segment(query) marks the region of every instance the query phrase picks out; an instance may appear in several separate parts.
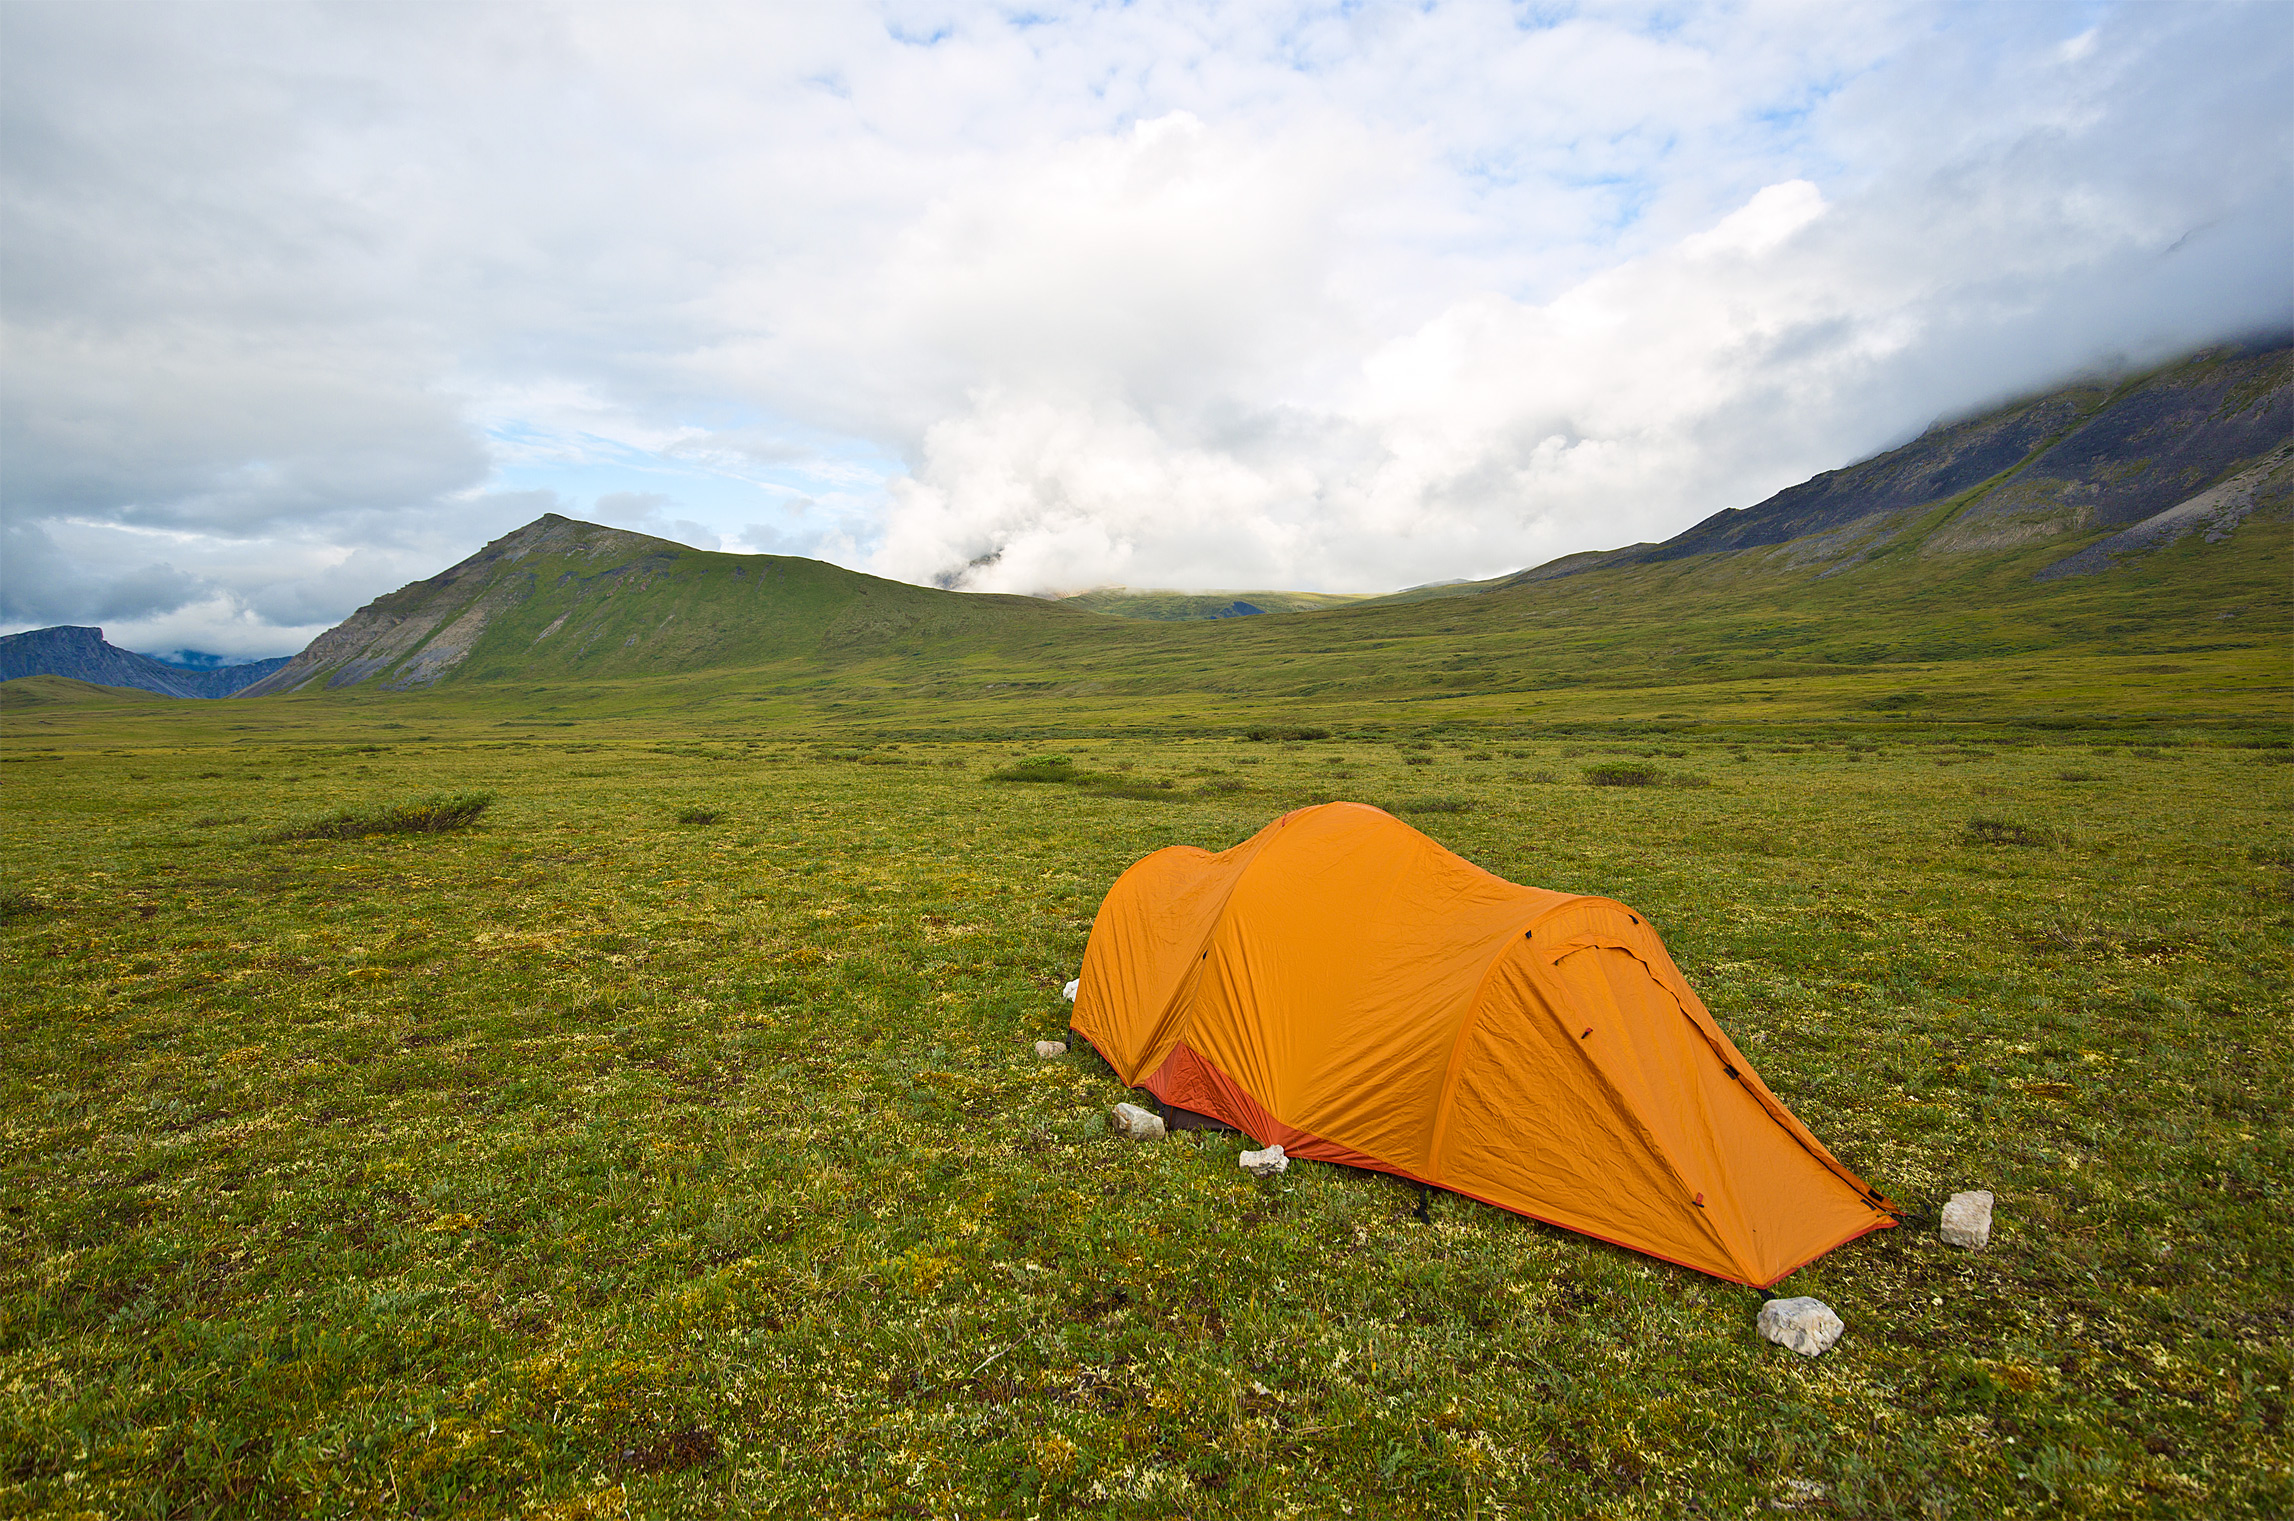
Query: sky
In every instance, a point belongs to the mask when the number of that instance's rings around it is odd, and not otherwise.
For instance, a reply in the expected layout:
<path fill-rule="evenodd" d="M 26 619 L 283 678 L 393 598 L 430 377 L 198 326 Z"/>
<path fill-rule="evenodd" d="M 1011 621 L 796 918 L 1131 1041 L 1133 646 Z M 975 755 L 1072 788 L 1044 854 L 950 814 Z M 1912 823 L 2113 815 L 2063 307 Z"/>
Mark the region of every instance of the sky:
<path fill-rule="evenodd" d="M 8 3 L 0 29 L 0 630 L 95 623 L 124 648 L 286 655 L 364 604 L 551 510 L 724 551 L 800 554 L 919 584 L 1052 595 L 1102 586 L 1370 591 L 1497 574 L 1577 551 L 1652 539 L 1911 438 L 1935 420 L 2051 384 L 2294 323 L 2294 14 L 2280 3 L 1206 4 L 168 4 Z"/>

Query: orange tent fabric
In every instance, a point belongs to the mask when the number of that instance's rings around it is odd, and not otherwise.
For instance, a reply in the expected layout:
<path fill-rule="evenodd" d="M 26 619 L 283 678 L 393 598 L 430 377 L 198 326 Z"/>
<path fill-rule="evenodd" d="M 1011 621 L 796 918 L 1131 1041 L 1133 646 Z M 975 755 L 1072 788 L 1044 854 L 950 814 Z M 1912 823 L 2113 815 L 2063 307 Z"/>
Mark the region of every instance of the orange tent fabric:
<path fill-rule="evenodd" d="M 1736 1282 L 1765 1287 L 1847 1240 L 1893 1224 L 1893 1206 L 1838 1161 L 1768 1090 L 1676 970 L 1650 925 L 1624 904 L 1520 886 L 1478 868 L 1378 808 L 1335 802 L 1294 812 L 1221 854 L 1181 845 L 1149 854 L 1120 877 L 1099 909 L 1082 966 L 1073 1023 L 1128 1083 L 1299 1156 L 1376 1170 L 1422 1182 Z"/>

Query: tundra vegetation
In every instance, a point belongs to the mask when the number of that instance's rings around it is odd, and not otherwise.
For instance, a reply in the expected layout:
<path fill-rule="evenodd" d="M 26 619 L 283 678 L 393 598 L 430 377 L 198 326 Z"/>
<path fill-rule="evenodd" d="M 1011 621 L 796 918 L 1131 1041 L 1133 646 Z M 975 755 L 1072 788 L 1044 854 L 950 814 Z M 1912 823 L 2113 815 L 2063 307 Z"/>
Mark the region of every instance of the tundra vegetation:
<path fill-rule="evenodd" d="M 1896 674 L 1743 671 L 1736 686 L 1234 711 L 1044 695 L 996 704 L 754 698 L 731 678 L 182 704 L 120 699 L 47 678 L 7 689 L 4 992 L 0 1016 L 0 1512 L 83 1516 L 1699 1516 L 1777 1506 L 1856 1516 L 2277 1515 L 2294 1508 L 2289 1195 L 2290 781 L 2283 647 L 2245 642 L 2145 706 L 2143 666 L 2086 655 L 2032 670 L 2069 719 L 2000 714 L 2004 664 Z M 1254 1182 L 1228 1134 L 1125 1144 L 1103 1118 L 1124 1092 L 1084 1046 L 1044 1062 L 1101 893 L 1128 862 L 1164 844 L 1232 845 L 1286 809 L 1340 795 L 1384 804 L 1494 873 L 1635 904 L 1779 1094 L 1854 1167 L 1913 1213 L 1778 1284 L 1838 1308 L 1847 1336 L 1813 1362 L 1757 1338 L 1755 1293 L 1449 1196 L 1418 1221 L 1414 1189 L 1314 1163 Z M 1937 1207 L 1971 1187 L 1999 1195 L 1991 1247 L 1967 1254 L 1935 1239 Z"/>

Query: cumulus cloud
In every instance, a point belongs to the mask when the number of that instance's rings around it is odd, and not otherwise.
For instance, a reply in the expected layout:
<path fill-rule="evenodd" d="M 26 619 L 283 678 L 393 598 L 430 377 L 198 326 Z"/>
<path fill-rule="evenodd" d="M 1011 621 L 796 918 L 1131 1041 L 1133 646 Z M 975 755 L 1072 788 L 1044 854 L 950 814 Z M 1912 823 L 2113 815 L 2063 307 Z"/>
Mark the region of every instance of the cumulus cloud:
<path fill-rule="evenodd" d="M 2287 26 L 2271 5 L 1800 6 L 1241 5 L 1168 0 L 1010 16 L 976 7 L 84 6 L 30 0 L 0 9 L 0 499 L 8 524 L 0 622 L 99 621 L 223 653 L 281 654 L 366 601 L 549 509 L 704 546 L 814 554 L 921 582 L 1023 592 L 1123 583 L 1364 589 L 1481 574 L 1671 531 L 1912 434 L 1928 420 L 2099 364 L 2134 362 L 2294 317 Z"/>

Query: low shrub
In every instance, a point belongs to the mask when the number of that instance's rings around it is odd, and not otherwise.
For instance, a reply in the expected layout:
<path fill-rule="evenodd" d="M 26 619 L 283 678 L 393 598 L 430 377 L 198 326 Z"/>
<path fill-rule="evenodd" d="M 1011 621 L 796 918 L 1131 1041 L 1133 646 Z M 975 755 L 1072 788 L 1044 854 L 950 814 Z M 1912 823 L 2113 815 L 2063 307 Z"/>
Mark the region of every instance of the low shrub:
<path fill-rule="evenodd" d="M 994 782 L 1023 783 L 1072 783 L 1084 774 L 1077 771 L 1071 758 L 1065 755 L 1044 755 L 1013 763 L 989 772 L 984 779 Z"/>
<path fill-rule="evenodd" d="M 429 834 L 450 832 L 470 827 L 491 806 L 495 795 L 486 792 L 439 794 L 407 803 L 384 805 L 367 809 L 345 808 L 323 818 L 277 830 L 267 837 L 274 841 L 302 839 L 345 839 L 387 834 Z"/>
<path fill-rule="evenodd" d="M 1325 728 L 1299 726 L 1263 725 L 1253 727 L 1246 731 L 1245 738 L 1253 742 L 1322 740 L 1331 738 L 1331 731 Z"/>
<path fill-rule="evenodd" d="M 1091 796 L 1142 800 L 1165 801 L 1175 796 L 1175 784 L 1169 781 L 1152 782 L 1126 775 L 1078 769 L 1067 755 L 1044 755 L 1017 762 L 989 772 L 984 779 L 991 782 L 1067 785 Z"/>
<path fill-rule="evenodd" d="M 2100 774 L 2082 770 L 2071 769 L 2058 772 L 2058 779 L 2063 782 L 2080 783 L 2099 781 L 2104 779 Z"/>
<path fill-rule="evenodd" d="M 1975 818 L 1969 820 L 1963 828 L 1961 836 L 1962 843 L 1972 845 L 2005 845 L 2035 847 L 2052 845 L 2058 842 L 2058 835 L 2053 830 L 1999 819 Z"/>
<path fill-rule="evenodd" d="M 1664 776 L 1662 784 L 1669 787 L 1690 789 L 1708 787 L 1712 785 L 1711 779 L 1704 776 L 1687 773 L 1671 773 Z"/>
<path fill-rule="evenodd" d="M 677 823 L 689 825 L 710 825 L 719 822 L 723 815 L 719 810 L 689 805 L 679 809 L 676 815 Z"/>
<path fill-rule="evenodd" d="M 1583 772 L 1586 783 L 1593 786 L 1640 787 L 1658 785 L 1662 775 L 1656 767 L 1643 764 L 1621 763 L 1605 763 L 1586 767 Z"/>

